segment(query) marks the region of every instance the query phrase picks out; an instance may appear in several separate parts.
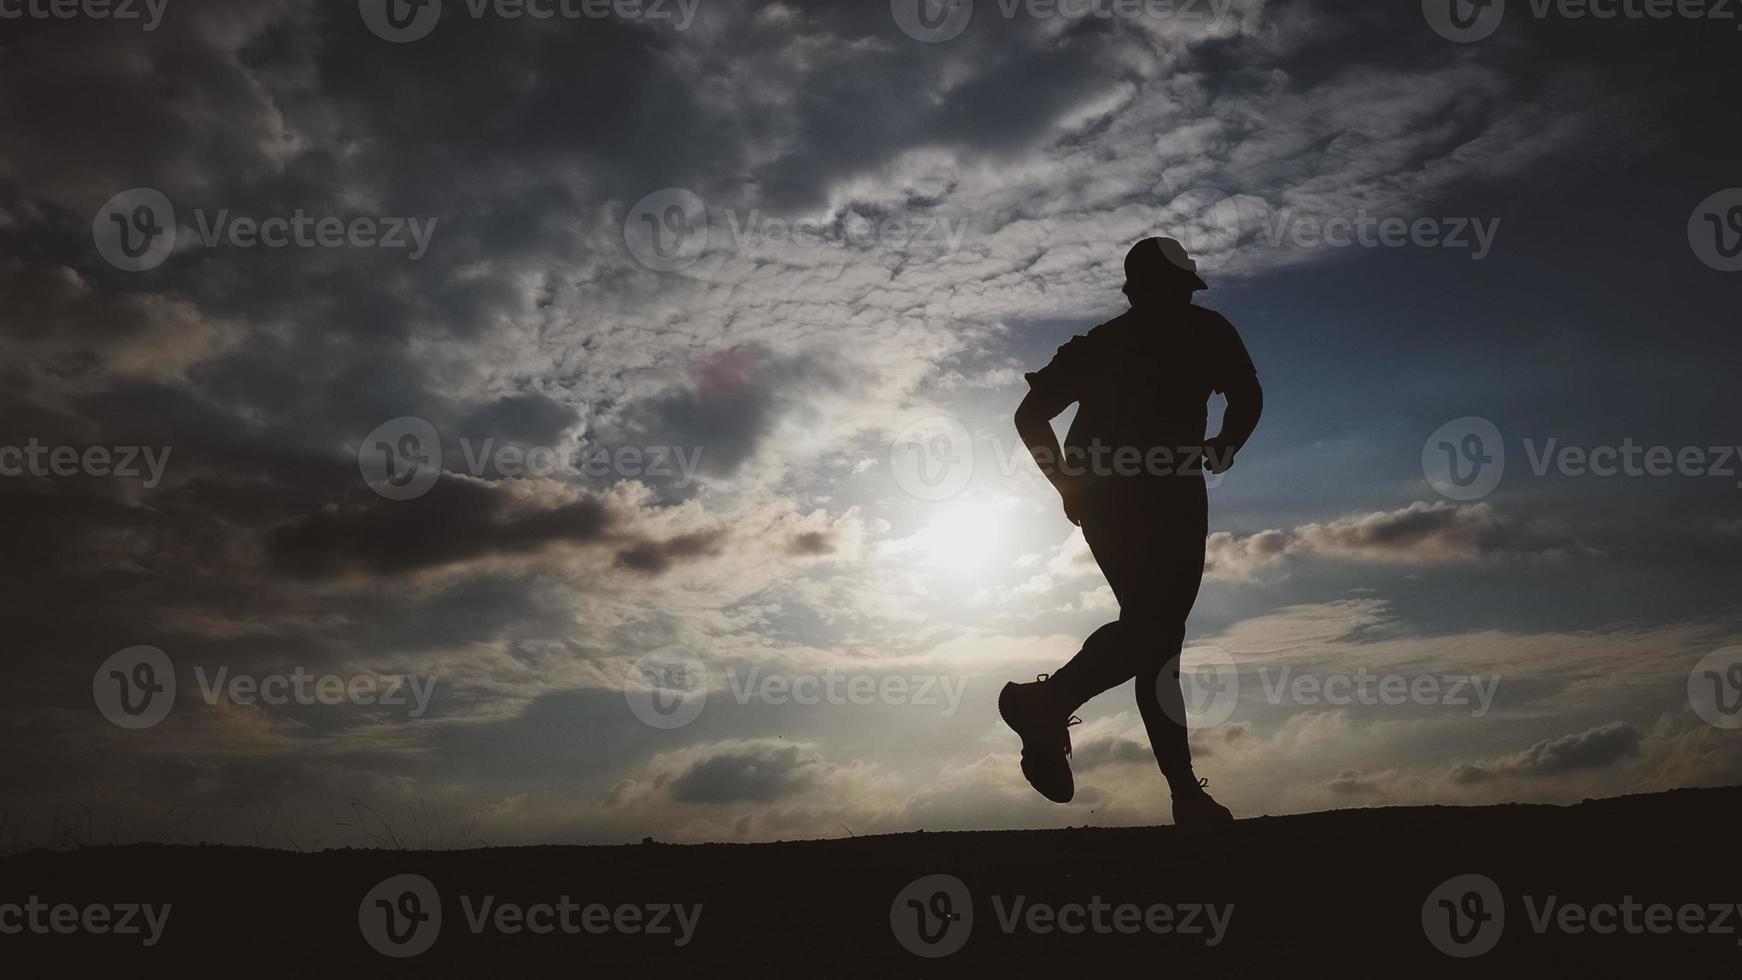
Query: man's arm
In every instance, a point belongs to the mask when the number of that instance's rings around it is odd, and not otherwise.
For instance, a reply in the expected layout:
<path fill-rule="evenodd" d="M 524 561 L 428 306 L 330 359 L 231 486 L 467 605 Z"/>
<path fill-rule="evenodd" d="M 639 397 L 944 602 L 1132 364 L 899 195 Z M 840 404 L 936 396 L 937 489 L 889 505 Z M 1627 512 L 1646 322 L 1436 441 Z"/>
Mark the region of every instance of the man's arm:
<path fill-rule="evenodd" d="M 1016 409 L 1015 424 L 1021 439 L 1042 472 L 1064 500 L 1067 518 L 1074 524 L 1079 522 L 1074 509 L 1075 480 L 1062 469 L 1062 449 L 1050 422 L 1071 403 L 1059 396 L 1031 390 Z"/>
<path fill-rule="evenodd" d="M 1254 374 L 1249 374 L 1236 381 L 1230 382 L 1224 393 L 1227 403 L 1220 432 L 1206 445 L 1206 464 L 1212 473 L 1224 473 L 1232 466 L 1235 455 L 1248 440 L 1258 424 L 1263 410 L 1264 400 L 1262 388 Z"/>
<path fill-rule="evenodd" d="M 1206 444 L 1206 465 L 1210 472 L 1218 474 L 1225 472 L 1233 465 L 1235 456 L 1248 440 L 1259 422 L 1264 406 L 1263 392 L 1249 353 L 1235 328 L 1226 319 L 1220 319 L 1226 341 L 1219 365 L 1221 378 L 1216 388 L 1224 394 L 1227 403 L 1220 432 Z"/>

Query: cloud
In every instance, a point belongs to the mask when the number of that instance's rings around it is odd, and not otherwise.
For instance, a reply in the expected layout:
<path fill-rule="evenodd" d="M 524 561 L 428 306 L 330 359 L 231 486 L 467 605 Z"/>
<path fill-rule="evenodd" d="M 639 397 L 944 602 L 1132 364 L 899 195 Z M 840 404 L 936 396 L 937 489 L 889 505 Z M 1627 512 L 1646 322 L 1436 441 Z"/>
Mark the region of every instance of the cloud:
<path fill-rule="evenodd" d="M 784 745 L 768 742 L 734 744 L 720 747 L 713 753 L 695 761 L 688 768 L 671 779 L 668 785 L 672 800 L 682 803 L 770 802 L 803 790 L 808 786 L 822 760 L 813 751 L 797 745 Z"/>
<path fill-rule="evenodd" d="M 1330 561 L 1422 565 L 1521 559 L 1551 559 L 1597 553 L 1549 521 L 1512 518 L 1488 503 L 1460 504 L 1416 502 L 1402 509 L 1347 517 L 1328 522 L 1304 524 L 1290 530 L 1267 530 L 1243 536 L 1221 530 L 1210 535 L 1207 543 L 1206 574 L 1231 579 L 1249 578 L 1286 561 L 1317 558 Z"/>
<path fill-rule="evenodd" d="M 277 528 L 268 536 L 268 552 L 280 565 L 301 576 L 320 576 L 355 568 L 375 573 L 390 574 L 490 555 L 532 551 L 562 544 L 578 544 L 599 541 L 611 526 L 610 515 L 597 498 L 566 492 L 554 500 L 523 493 L 513 483 L 494 484 L 445 473 L 425 495 L 409 501 L 379 500 L 328 507 Z M 625 551 L 648 556 L 628 566 L 645 571 L 661 571 L 673 558 L 697 553 L 696 548 L 670 542 L 640 542 Z"/>
<path fill-rule="evenodd" d="M 718 555 L 726 535 L 721 529 L 680 535 L 663 541 L 640 542 L 617 552 L 615 562 L 620 567 L 648 574 L 657 574 L 668 570 L 674 562 L 685 559 Z"/>
<path fill-rule="evenodd" d="M 1338 771 L 1337 775 L 1325 784 L 1331 792 L 1340 795 L 1375 795 L 1382 791 L 1382 780 L 1367 774 L 1360 770 L 1352 768 L 1346 768 Z"/>
<path fill-rule="evenodd" d="M 1104 766 L 1123 764 L 1153 764 L 1154 758 L 1147 743 L 1119 736 L 1103 736 L 1079 743 L 1073 742 L 1071 761 L 1074 770 L 1087 771 Z"/>
<path fill-rule="evenodd" d="M 1477 783 L 1499 778 L 1553 776 L 1581 770 L 1604 768 L 1637 756 L 1645 733 L 1631 723 L 1617 721 L 1578 733 L 1542 741 L 1521 752 L 1485 762 L 1460 763 L 1453 768 L 1451 778 L 1454 783 Z"/>

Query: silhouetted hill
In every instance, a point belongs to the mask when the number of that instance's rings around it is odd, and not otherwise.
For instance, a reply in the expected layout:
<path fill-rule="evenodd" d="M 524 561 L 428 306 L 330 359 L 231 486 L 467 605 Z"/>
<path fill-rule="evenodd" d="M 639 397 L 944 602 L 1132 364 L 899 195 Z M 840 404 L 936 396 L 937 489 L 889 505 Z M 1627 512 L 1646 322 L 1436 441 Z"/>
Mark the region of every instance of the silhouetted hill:
<path fill-rule="evenodd" d="M 146 949 L 141 936 L 36 934 L 28 931 L 29 909 L 0 909 L 0 926 L 27 930 L 0 936 L 0 950 L 13 976 L 68 975 L 99 965 L 149 976 L 805 976 L 972 976 L 998 965 L 1016 977 L 1117 966 L 1156 976 L 1393 976 L 1462 973 L 1513 976 L 1523 964 L 1573 976 L 1620 976 L 1646 969 L 1733 976 L 1742 961 L 1742 864 L 1736 846 L 1742 787 L 1588 801 L 1575 806 L 1412 807 L 1354 810 L 1243 820 L 1227 831 L 1191 836 L 1169 827 L 1018 832 L 926 833 L 796 843 L 502 848 L 432 852 L 357 850 L 299 853 L 245 848 L 142 845 L 21 854 L 0 860 L 0 907 L 39 897 L 38 923 L 104 918 L 86 907 L 105 902 L 112 922 L 125 914 L 118 903 L 170 904 L 157 945 Z M 1456 960 L 1429 943 L 1434 925 L 1461 932 L 1474 948 L 1498 936 L 1490 953 Z M 371 948 L 364 931 L 395 953 L 426 943 L 421 955 L 394 960 Z M 1503 920 L 1479 881 L 1444 882 L 1465 875 L 1485 875 L 1499 892 Z M 898 929 L 922 951 L 961 947 L 943 958 L 920 958 L 897 941 Z M 659 906 L 699 904 L 700 918 L 686 918 Z M 422 875 L 436 894 L 419 895 L 420 884 L 399 875 Z M 954 883 L 913 882 L 933 875 L 954 876 Z M 563 895 L 571 934 L 558 927 Z M 384 936 L 394 924 L 406 946 Z"/>

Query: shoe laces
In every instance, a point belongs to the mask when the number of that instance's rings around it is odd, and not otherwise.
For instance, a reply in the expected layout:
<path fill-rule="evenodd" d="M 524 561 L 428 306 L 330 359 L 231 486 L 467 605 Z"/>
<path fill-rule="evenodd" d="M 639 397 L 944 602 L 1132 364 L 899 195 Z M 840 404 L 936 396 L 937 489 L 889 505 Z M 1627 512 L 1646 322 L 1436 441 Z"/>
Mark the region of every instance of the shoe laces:
<path fill-rule="evenodd" d="M 1070 757 L 1072 750 L 1068 729 L 1083 723 L 1081 718 L 1073 714 L 1067 718 L 1065 724 L 1066 732 L 1064 733 L 1065 755 Z M 1047 681 L 1051 674 L 1041 673 L 1036 675 L 1036 683 Z"/>

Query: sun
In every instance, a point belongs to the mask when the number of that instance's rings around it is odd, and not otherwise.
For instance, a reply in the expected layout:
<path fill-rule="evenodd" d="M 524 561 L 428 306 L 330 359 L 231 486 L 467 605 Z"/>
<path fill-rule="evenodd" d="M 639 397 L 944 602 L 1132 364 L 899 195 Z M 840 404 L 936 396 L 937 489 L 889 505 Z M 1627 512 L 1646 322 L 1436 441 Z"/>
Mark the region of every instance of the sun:
<path fill-rule="evenodd" d="M 964 501 L 951 506 L 934 517 L 909 539 L 919 560 L 930 567 L 957 575 L 969 575 L 982 569 L 992 557 L 1008 548 L 1010 515 L 1016 502 L 1008 497 L 985 501 Z"/>

